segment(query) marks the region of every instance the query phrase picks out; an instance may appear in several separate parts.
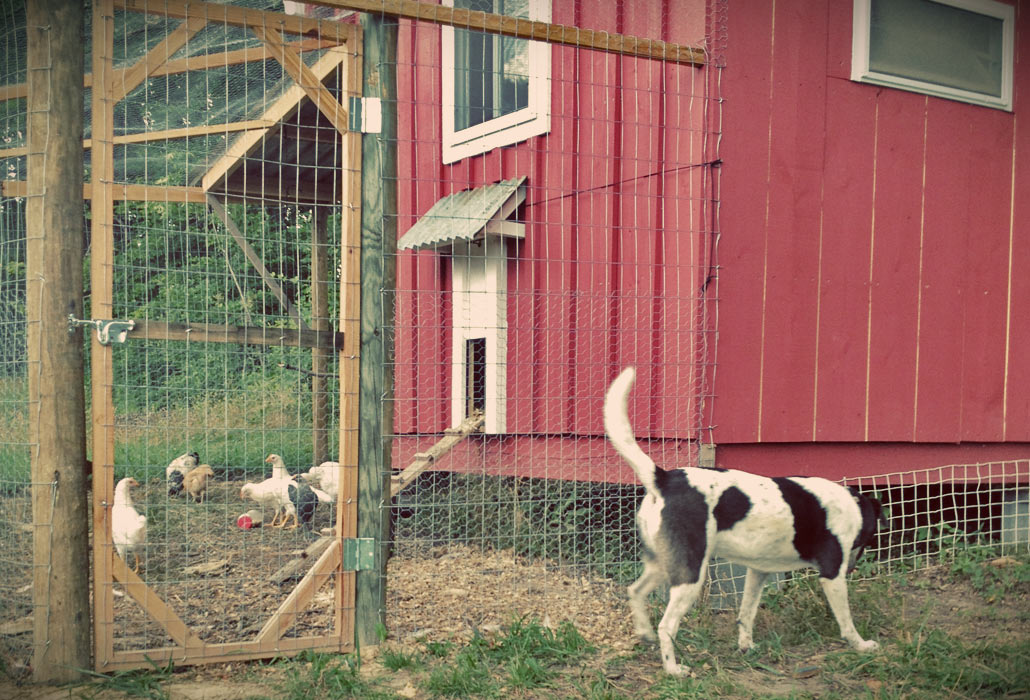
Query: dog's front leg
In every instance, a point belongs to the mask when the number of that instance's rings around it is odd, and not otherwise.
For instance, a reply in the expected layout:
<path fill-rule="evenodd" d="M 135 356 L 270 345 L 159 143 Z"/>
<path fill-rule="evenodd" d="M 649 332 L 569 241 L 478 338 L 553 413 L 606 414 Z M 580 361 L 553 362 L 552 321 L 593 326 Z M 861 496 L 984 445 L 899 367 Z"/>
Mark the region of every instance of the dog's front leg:
<path fill-rule="evenodd" d="M 820 577 L 820 583 L 840 628 L 841 635 L 855 650 L 866 652 L 873 651 L 879 648 L 878 642 L 870 640 L 863 640 L 854 626 L 849 607 L 846 577 L 843 571 L 838 577 L 830 579 Z"/>
<path fill-rule="evenodd" d="M 738 628 L 738 647 L 741 652 L 745 652 L 753 648 L 753 625 L 757 610 L 759 606 L 764 585 L 769 575 L 748 567 L 746 574 L 744 588 L 737 620 Z"/>
<path fill-rule="evenodd" d="M 675 657 L 674 642 L 682 618 L 690 609 L 696 600 L 701 590 L 703 583 L 703 577 L 695 583 L 680 584 L 671 587 L 669 593 L 669 602 L 658 628 L 659 642 L 663 665 L 666 672 L 675 676 L 683 676 L 689 673 L 689 666 L 678 664 Z"/>

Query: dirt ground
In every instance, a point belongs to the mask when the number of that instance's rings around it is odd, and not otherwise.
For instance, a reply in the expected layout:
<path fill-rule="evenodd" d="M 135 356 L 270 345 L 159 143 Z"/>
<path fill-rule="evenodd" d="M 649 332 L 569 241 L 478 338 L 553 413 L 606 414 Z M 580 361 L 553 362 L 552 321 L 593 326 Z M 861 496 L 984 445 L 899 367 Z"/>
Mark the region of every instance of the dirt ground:
<path fill-rule="evenodd" d="M 601 668 L 606 660 L 632 653 L 635 647 L 624 588 L 609 581 L 588 580 L 540 563 L 527 563 L 506 552 L 486 552 L 461 545 L 431 549 L 397 548 L 388 565 L 387 646 L 399 650 L 423 648 L 430 641 L 466 642 L 474 636 L 496 633 L 515 618 L 531 617 L 550 627 L 569 619 L 587 641 L 600 650 L 591 663 Z M 266 527 L 244 532 L 235 526 L 235 518 L 245 508 L 238 498 L 238 483 L 216 485 L 205 508 L 175 501 L 165 519 L 157 510 L 150 526 L 167 528 L 145 559 L 144 579 L 179 611 L 185 621 L 207 642 L 232 641 L 251 637 L 288 592 L 291 584 L 269 585 L 267 575 L 291 559 L 317 536 L 299 531 L 285 532 Z M 942 567 L 911 575 L 907 585 L 895 587 L 904 621 L 918 620 L 968 641 L 995 639 L 1015 641 L 1029 638 L 1030 587 L 1026 586 L 989 603 L 965 581 L 957 581 Z M 275 697 L 282 671 L 275 666 L 253 662 L 180 668 L 163 687 L 171 699 L 239 700 L 255 697 Z M 0 698 L 47 700 L 69 697 L 93 697 L 116 700 L 127 696 L 115 692 L 25 685 L 26 670 L 16 651 L 23 653 L 32 630 L 7 634 L 0 630 L 0 652 L 9 676 L 0 678 Z M 792 659 L 790 664 L 765 674 L 751 667 L 733 673 L 736 684 L 764 694 L 822 695 L 826 688 L 818 674 L 797 673 L 798 668 L 818 668 L 824 654 L 843 647 L 837 640 L 828 640 L 827 648 L 808 659 Z M 116 594 L 116 644 L 128 649 L 164 645 L 168 639 L 127 596 Z M 635 688 L 649 688 L 662 673 L 657 651 L 641 655 L 642 662 L 625 667 L 610 682 L 630 697 Z M 332 624 L 332 592 L 325 587 L 289 634 L 311 634 Z M 364 650 L 362 672 L 385 679 L 385 685 L 402 697 L 422 697 L 404 674 L 388 672 L 377 663 L 375 650 Z M 5 618 L 31 610 L 31 591 L 20 589 L 14 599 L 0 603 Z M 717 614 L 717 627 L 728 639 L 735 636 L 733 612 Z M 221 562 L 209 575 L 183 576 L 184 567 Z M 148 484 L 142 497 L 157 499 L 162 484 Z M 331 524 L 331 513 L 318 514 L 317 527 Z M 202 594 L 203 606 L 185 604 Z"/>

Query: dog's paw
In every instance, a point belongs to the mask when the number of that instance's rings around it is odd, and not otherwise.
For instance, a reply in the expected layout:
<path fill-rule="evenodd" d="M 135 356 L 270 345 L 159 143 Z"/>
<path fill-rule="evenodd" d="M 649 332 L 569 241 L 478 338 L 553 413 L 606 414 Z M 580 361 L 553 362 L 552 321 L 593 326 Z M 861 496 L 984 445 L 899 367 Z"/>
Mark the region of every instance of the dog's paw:
<path fill-rule="evenodd" d="M 873 640 L 863 640 L 853 645 L 855 650 L 862 652 L 872 652 L 879 649 L 879 643 Z"/>
<path fill-rule="evenodd" d="M 689 666 L 687 665 L 673 663 L 668 665 L 663 665 L 665 672 L 674 677 L 681 678 L 685 678 L 691 676 L 691 671 Z"/>
<path fill-rule="evenodd" d="M 653 629 L 645 629 L 643 630 L 636 630 L 637 642 L 651 645 L 657 643 L 658 638 Z"/>

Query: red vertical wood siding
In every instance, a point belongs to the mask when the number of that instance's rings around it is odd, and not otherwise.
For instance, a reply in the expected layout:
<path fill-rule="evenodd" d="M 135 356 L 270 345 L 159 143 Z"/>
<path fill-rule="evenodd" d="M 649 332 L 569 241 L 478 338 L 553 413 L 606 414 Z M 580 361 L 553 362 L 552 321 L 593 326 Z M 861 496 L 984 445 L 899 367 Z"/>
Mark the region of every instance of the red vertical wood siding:
<path fill-rule="evenodd" d="M 1012 113 L 850 82 L 851 0 L 789 1 L 780 3 L 731 3 L 723 80 L 724 112 L 722 146 L 719 336 L 715 441 L 721 444 L 772 442 L 1024 442 L 1030 439 L 1030 366 L 1021 350 L 1030 340 L 1028 307 L 1030 163 L 1025 115 L 1030 87 L 1027 11 L 1017 5 L 1014 109 Z"/>
<path fill-rule="evenodd" d="M 402 21 L 400 35 L 399 232 L 402 236 L 438 199 L 454 191 L 524 175 L 528 176 L 525 241 L 509 244 L 508 297 L 507 433 L 601 434 L 600 400 L 617 367 L 638 364 L 640 395 L 654 398 L 634 404 L 639 434 L 682 439 L 689 430 L 697 340 L 694 334 L 695 298 L 704 278 L 701 167 L 704 106 L 703 72 L 692 67 L 557 46 L 551 48 L 551 127 L 548 134 L 446 166 L 440 162 L 440 29 Z M 450 423 L 450 309 L 446 300 L 450 263 L 443 252 L 399 253 L 396 350 L 396 430 L 402 434 L 440 431 Z M 584 5 L 554 0 L 553 22 L 687 43 L 700 43 L 704 32 L 704 1 L 692 0 Z"/>

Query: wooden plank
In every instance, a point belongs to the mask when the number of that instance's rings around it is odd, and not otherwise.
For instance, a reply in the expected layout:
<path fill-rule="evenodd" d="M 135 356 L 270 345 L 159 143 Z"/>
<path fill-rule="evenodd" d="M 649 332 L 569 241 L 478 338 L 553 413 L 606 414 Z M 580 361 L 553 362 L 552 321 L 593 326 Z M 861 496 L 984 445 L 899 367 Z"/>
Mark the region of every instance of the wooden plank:
<path fill-rule="evenodd" d="M 262 259 L 250 245 L 243 234 L 236 225 L 221 202 L 214 196 L 208 194 L 207 201 L 209 206 L 224 224 L 227 230 L 261 277 L 263 281 L 291 317 L 295 319 L 302 330 L 309 330 L 299 311 L 288 298 L 278 282 L 265 267 Z"/>
<path fill-rule="evenodd" d="M 480 431 L 485 421 L 485 415 L 481 412 L 476 412 L 473 416 L 467 417 L 458 427 L 445 430 L 445 435 L 426 452 L 417 454 L 411 464 L 399 473 L 392 476 L 390 496 L 395 497 L 415 480 L 417 476 L 470 435 Z"/>
<path fill-rule="evenodd" d="M 265 138 L 269 131 L 254 130 L 240 136 L 208 170 L 202 179 L 202 187 L 206 190 L 212 190 L 222 181 L 234 172 L 242 163 L 245 156 Z M 305 93 L 300 85 L 292 85 L 261 115 L 260 119 L 271 124 L 278 124 L 298 106 Z M 330 48 L 309 70 L 319 81 L 323 80 L 346 59 L 348 54 L 343 47 Z"/>
<path fill-rule="evenodd" d="M 225 134 L 252 130 L 267 129 L 276 125 L 276 123 L 261 119 L 232 123 L 223 123 L 147 132 L 119 136 L 114 139 L 114 144 L 142 143 L 172 139 L 196 137 L 213 134 Z"/>
<path fill-rule="evenodd" d="M 301 580 L 275 613 L 268 621 L 259 633 L 256 641 L 258 647 L 271 651 L 275 650 L 280 639 L 294 622 L 298 614 L 306 609 L 315 593 L 328 581 L 342 563 L 342 543 L 340 539 L 336 539 L 314 564 L 305 577 Z"/>
<path fill-rule="evenodd" d="M 92 37 L 92 57 L 95 82 L 92 92 L 92 137 L 94 145 L 91 163 L 92 190 L 99 198 L 91 207 L 91 314 L 101 318 L 113 318 L 113 179 L 113 106 L 107 93 L 112 65 L 114 30 L 114 12 L 111 0 L 95 0 L 93 4 Z M 111 537 L 110 506 L 113 501 L 114 449 L 113 361 L 111 347 L 101 345 L 94 336 L 91 342 L 91 392 L 93 448 L 92 452 L 94 604 L 94 668 L 102 673 L 113 652 L 113 610 L 112 561 L 114 554 Z"/>
<path fill-rule="evenodd" d="M 323 555 L 325 551 L 334 541 L 338 541 L 335 535 L 324 536 L 313 542 L 297 557 L 287 563 L 271 575 L 270 582 L 277 585 L 296 577 L 307 562 Z"/>
<path fill-rule="evenodd" d="M 329 307 L 329 249 L 327 243 L 328 212 L 316 206 L 313 210 L 310 284 L 311 288 L 312 323 L 315 330 L 326 333 L 330 330 Z M 312 348 L 312 372 L 311 381 L 312 403 L 312 463 L 317 465 L 329 460 L 329 427 L 331 417 L 327 401 L 325 376 L 331 355 L 326 349 Z"/>
<path fill-rule="evenodd" d="M 288 33 L 309 35 L 335 39 L 343 44 L 350 40 L 353 30 L 343 23 L 286 15 L 274 12 L 191 0 L 163 0 L 159 3 L 155 3 L 150 0 L 115 0 L 114 6 L 119 9 L 160 15 L 175 19 L 182 19 L 199 16 L 203 17 L 210 23 L 219 23 L 242 27 L 275 26 Z"/>
<path fill-rule="evenodd" d="M 175 643 L 185 650 L 187 654 L 202 654 L 205 643 L 195 635 L 176 613 L 155 593 L 146 584 L 134 571 L 130 569 L 121 557 L 115 552 L 112 556 L 112 570 L 113 580 L 123 584 L 127 592 L 153 620 L 162 626 Z"/>
<path fill-rule="evenodd" d="M 346 133 L 348 129 L 348 118 L 347 111 L 323 84 L 321 79 L 305 64 L 298 52 L 288 47 L 281 33 L 270 25 L 262 27 L 253 27 L 252 31 L 267 45 L 288 74 L 302 89 L 306 95 L 332 124 L 340 134 Z"/>
<path fill-rule="evenodd" d="M 318 636 L 289 637 L 281 638 L 271 653 L 267 648 L 259 647 L 254 641 L 210 644 L 205 645 L 205 656 L 187 656 L 181 647 L 169 646 L 144 650 L 116 651 L 106 668 L 110 672 L 121 670 L 140 668 L 150 668 L 152 663 L 164 665 L 171 661 L 177 666 L 199 664 L 233 663 L 247 660 L 266 659 L 272 656 L 292 656 L 302 651 L 346 653 L 354 651 L 354 644 L 333 636 L 322 635 Z"/>
<path fill-rule="evenodd" d="M 313 0 L 313 4 L 358 11 L 381 16 L 390 16 L 430 22 L 443 25 L 581 48 L 594 49 L 627 55 L 702 66 L 706 59 L 704 49 L 656 40 L 623 35 L 507 16 L 411 0 Z"/>
<path fill-rule="evenodd" d="M 91 661 L 89 581 L 89 518 L 85 469 L 86 449 L 83 337 L 80 332 L 68 333 L 66 319 L 69 312 L 81 313 L 83 306 L 83 268 L 82 205 L 77 196 L 83 177 L 79 134 L 83 127 L 82 53 L 77 49 L 85 25 L 83 5 L 76 0 L 36 0 L 26 5 L 27 43 L 25 58 L 30 88 L 27 101 L 28 174 L 31 195 L 25 202 L 25 273 L 25 302 L 27 345 L 28 415 L 32 521 L 32 580 L 33 624 L 32 682 L 59 684 L 78 680 Z"/>
<path fill-rule="evenodd" d="M 341 137 L 341 252 L 340 259 L 341 277 L 338 327 L 344 332 L 344 347 L 339 356 L 340 400 L 339 437 L 340 487 L 338 499 L 336 531 L 344 538 L 355 538 L 359 531 L 359 498 L 366 494 L 359 492 L 359 431 L 360 409 L 359 399 L 361 290 L 362 272 L 361 266 L 362 188 L 363 184 L 361 134 L 348 132 Z M 341 567 L 337 578 L 335 609 L 335 627 L 344 639 L 355 640 L 356 572 L 343 572 Z M 342 94 L 347 97 L 362 95 L 363 43 L 359 38 L 353 46 L 357 53 L 343 65 Z M 378 414 L 379 406 L 372 412 Z"/>
<path fill-rule="evenodd" d="M 200 323 L 190 324 L 148 320 L 136 320 L 134 329 L 129 334 L 129 340 L 162 340 L 259 345 L 280 345 L 307 348 L 320 348 L 327 351 L 335 350 L 343 346 L 343 338 L 342 334 L 327 330 L 269 328 Z"/>
<path fill-rule="evenodd" d="M 166 62 L 168 58 L 184 45 L 198 32 L 206 26 L 207 22 L 203 17 L 192 16 L 188 18 L 171 32 L 143 57 L 130 67 L 121 71 L 120 76 L 116 76 L 112 86 L 111 95 L 112 101 L 117 102 L 121 100 L 130 92 L 137 87 L 154 71 Z"/>
<path fill-rule="evenodd" d="M 207 204 L 205 191 L 195 187 L 174 187 L 143 185 L 126 185 L 111 183 L 106 188 L 112 201 L 151 201 L 175 203 L 190 203 Z M 2 182 L 2 195 L 6 197 L 25 197 L 28 191 L 25 181 L 12 181 Z M 92 200 L 93 187 L 91 183 L 84 183 L 82 197 L 87 201 Z"/>
<path fill-rule="evenodd" d="M 148 73 L 148 77 L 156 77 L 229 66 L 275 58 L 264 45 L 250 48 L 218 53 L 209 53 L 169 61 L 153 69 Z M 289 47 L 302 51 L 310 51 L 339 46 L 341 42 L 327 37 L 316 37 L 287 42 Z M 7 100 L 27 97 L 28 87 L 24 82 L 0 87 L 0 102 Z M 83 86 L 89 89 L 92 85 L 92 73 L 86 73 L 83 78 Z M 118 83 L 120 74 L 131 69 L 113 70 L 114 82 Z"/>
<path fill-rule="evenodd" d="M 381 325 L 393 323 L 397 229 L 397 80 L 397 22 L 372 15 L 363 15 L 364 53 L 360 73 L 350 75 L 349 88 L 380 99 L 383 111 L 381 132 L 360 138 L 360 151 L 353 154 L 351 192 L 344 202 L 360 202 L 360 206 L 352 208 L 347 255 L 354 257 L 355 274 L 347 279 L 354 284 L 348 291 L 348 316 L 355 321 L 345 329 L 358 344 L 353 352 L 359 357 L 350 370 L 354 427 L 361 425 L 351 439 L 352 458 L 357 466 L 358 537 L 376 539 L 375 570 L 358 572 L 355 581 L 355 638 L 358 645 L 378 645 L 386 602 L 386 548 L 390 538 L 389 521 L 380 505 L 389 496 L 390 442 L 383 437 L 392 431 L 392 367 L 390 339 L 392 333 Z M 359 142 L 356 138 L 352 142 L 356 150 Z"/>

